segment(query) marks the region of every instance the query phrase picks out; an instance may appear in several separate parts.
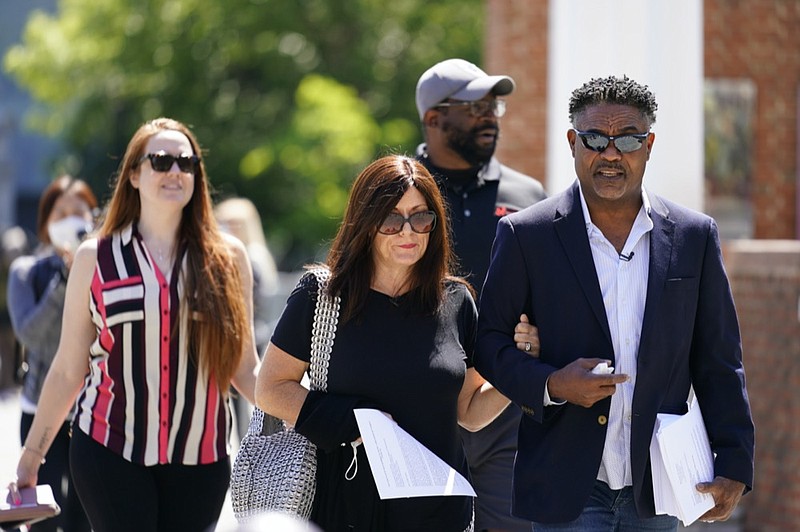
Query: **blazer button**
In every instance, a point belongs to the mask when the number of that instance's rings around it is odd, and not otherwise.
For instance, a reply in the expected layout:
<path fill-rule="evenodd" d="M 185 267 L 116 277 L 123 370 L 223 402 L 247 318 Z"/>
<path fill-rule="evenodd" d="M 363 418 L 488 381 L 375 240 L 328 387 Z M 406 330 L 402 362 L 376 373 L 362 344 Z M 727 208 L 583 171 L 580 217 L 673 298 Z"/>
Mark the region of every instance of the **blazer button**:
<path fill-rule="evenodd" d="M 606 425 L 607 423 L 607 417 L 603 415 L 599 415 L 597 419 L 599 425 Z"/>

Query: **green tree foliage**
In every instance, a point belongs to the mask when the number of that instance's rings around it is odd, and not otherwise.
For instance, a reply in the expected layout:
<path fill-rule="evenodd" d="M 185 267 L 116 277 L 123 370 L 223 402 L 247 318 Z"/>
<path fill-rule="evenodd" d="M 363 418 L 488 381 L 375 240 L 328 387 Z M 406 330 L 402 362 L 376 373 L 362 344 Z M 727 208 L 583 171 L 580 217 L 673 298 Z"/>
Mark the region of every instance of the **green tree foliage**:
<path fill-rule="evenodd" d="M 283 266 L 294 267 L 318 253 L 319 246 L 332 237 L 342 214 L 348 187 L 358 170 L 375 156 L 388 152 L 411 152 L 421 137 L 413 99 L 416 80 L 427 67 L 443 58 L 459 56 L 478 62 L 482 43 L 483 6 L 481 0 L 142 0 L 61 0 L 56 15 L 34 12 L 26 26 L 22 43 L 10 48 L 3 65 L 39 104 L 28 120 L 36 130 L 64 139 L 64 158 L 53 164 L 88 179 L 103 196 L 132 132 L 144 121 L 157 116 L 171 116 L 192 125 L 205 150 L 205 160 L 212 180 L 221 196 L 242 195 L 251 198 L 259 208 L 268 237 L 281 255 L 288 254 Z"/>

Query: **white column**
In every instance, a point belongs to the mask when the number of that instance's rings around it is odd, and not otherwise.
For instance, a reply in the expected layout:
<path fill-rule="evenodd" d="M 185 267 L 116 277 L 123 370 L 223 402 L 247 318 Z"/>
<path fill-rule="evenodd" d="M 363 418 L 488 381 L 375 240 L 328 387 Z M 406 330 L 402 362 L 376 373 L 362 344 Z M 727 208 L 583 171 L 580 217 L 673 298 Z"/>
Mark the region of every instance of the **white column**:
<path fill-rule="evenodd" d="M 568 104 L 571 92 L 590 78 L 625 75 L 649 87 L 654 93 L 659 106 L 653 131 L 657 135 L 643 183 L 650 190 L 696 210 L 703 209 L 704 155 L 703 113 L 703 0 L 551 0 L 549 4 L 547 180 L 549 194 L 563 190 L 576 179 L 573 162 L 566 138 L 566 131 L 571 127 L 568 117 Z"/>

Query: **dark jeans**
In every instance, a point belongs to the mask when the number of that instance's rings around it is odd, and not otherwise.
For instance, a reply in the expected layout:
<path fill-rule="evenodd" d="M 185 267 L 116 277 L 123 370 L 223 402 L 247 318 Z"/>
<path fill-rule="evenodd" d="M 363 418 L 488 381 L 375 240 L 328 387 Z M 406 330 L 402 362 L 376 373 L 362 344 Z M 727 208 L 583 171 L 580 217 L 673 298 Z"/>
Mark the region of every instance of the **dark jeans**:
<path fill-rule="evenodd" d="M 77 428 L 73 434 L 70 452 L 70 461 L 77 490 L 95 532 L 144 532 L 169 531 L 202 532 L 214 530 L 224 502 L 230 478 L 230 460 L 226 458 L 212 464 L 194 466 L 175 464 L 144 466 L 130 462 L 96 442 Z"/>
<path fill-rule="evenodd" d="M 565 532 L 676 532 L 678 523 L 677 518 L 666 515 L 659 515 L 652 518 L 640 518 L 637 514 L 634 504 L 632 487 L 628 486 L 620 490 L 612 490 L 607 484 L 598 480 L 582 513 L 576 520 L 567 523 L 545 524 L 535 523 L 533 529 L 537 532 L 548 532 L 552 531 Z"/>
<path fill-rule="evenodd" d="M 59 527 L 64 532 L 87 532 L 91 530 L 88 520 L 77 495 L 69 469 L 69 448 L 70 442 L 69 423 L 64 423 L 52 443 L 46 456 L 46 463 L 41 466 L 38 473 L 38 484 L 48 484 L 52 488 L 55 499 L 61 509 L 61 513 L 57 516 L 29 526 L 29 532 L 55 532 Z M 21 442 L 24 444 L 31 427 L 34 418 L 32 414 L 22 413 L 20 425 Z"/>

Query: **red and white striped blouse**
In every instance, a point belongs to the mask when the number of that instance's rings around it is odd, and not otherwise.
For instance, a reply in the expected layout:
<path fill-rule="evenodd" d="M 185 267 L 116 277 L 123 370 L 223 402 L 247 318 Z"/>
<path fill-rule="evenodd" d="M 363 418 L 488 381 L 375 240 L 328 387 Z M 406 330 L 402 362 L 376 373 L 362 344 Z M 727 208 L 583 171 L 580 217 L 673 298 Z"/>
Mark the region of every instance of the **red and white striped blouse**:
<path fill-rule="evenodd" d="M 179 311 L 184 290 L 179 275 L 175 274 L 168 281 L 154 262 L 135 226 L 131 226 L 123 231 L 98 241 L 97 262 L 91 285 L 90 310 L 98 335 L 90 350 L 90 370 L 78 399 L 75 421 L 79 429 L 101 444 L 132 462 L 145 465 L 172 464 L 192 465 L 213 463 L 228 456 L 231 419 L 228 402 L 206 370 L 196 367 L 197 356 L 190 356 L 186 340 L 186 316 Z M 179 252 L 180 267 L 185 269 L 185 257 Z"/>

